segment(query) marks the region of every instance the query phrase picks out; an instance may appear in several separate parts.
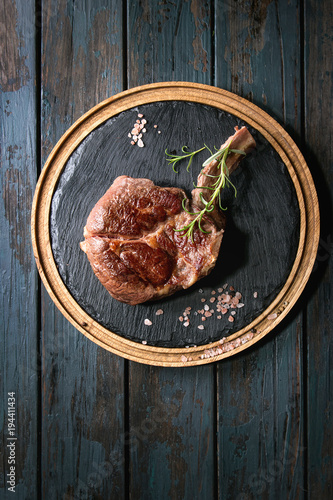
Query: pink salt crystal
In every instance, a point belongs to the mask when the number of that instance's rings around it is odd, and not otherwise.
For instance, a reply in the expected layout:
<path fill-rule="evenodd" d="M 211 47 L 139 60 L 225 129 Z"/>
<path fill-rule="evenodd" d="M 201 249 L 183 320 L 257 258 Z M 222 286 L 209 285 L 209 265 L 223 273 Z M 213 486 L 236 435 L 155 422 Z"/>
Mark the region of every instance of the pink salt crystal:
<path fill-rule="evenodd" d="M 267 319 L 272 320 L 276 318 L 277 318 L 278 314 L 277 316 L 277 313 L 274 313 L 270 314 L 267 318 Z"/>
<path fill-rule="evenodd" d="M 144 115 L 141 113 L 139 113 L 138 116 L 139 118 L 143 118 Z"/>
<path fill-rule="evenodd" d="M 230 315 L 228 318 L 229 323 L 230 322 L 234 322 L 234 317 Z"/>

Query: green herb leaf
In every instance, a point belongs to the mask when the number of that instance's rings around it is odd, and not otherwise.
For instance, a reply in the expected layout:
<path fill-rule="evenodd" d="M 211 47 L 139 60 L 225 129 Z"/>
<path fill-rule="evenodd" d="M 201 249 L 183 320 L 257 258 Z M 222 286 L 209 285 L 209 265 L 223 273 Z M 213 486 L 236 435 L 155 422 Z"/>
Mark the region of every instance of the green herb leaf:
<path fill-rule="evenodd" d="M 193 235 L 196 224 L 201 232 L 206 234 L 210 233 L 202 228 L 202 221 L 205 215 L 211 213 L 215 208 L 215 201 L 217 198 L 217 205 L 222 210 L 227 210 L 221 206 L 221 190 L 225 188 L 225 186 L 231 186 L 234 190 L 236 198 L 237 194 L 237 190 L 233 183 L 230 180 L 228 174 L 228 169 L 226 164 L 226 160 L 229 154 L 232 153 L 246 155 L 244 151 L 229 148 L 231 140 L 225 147 L 210 156 L 202 165 L 204 167 L 216 159 L 218 165 L 215 167 L 221 171 L 218 175 L 203 174 L 216 179 L 212 186 L 203 186 L 200 188 L 213 191 L 209 199 L 205 199 L 201 191 L 199 195 L 204 208 L 199 212 L 191 212 L 185 207 L 186 199 L 183 200 L 183 209 L 189 214 L 195 216 L 193 220 L 190 223 L 179 229 L 173 229 L 177 232 L 183 232 L 182 237 L 188 237 L 193 241 Z M 184 146 L 181 150 L 186 154 L 183 156 L 173 155 L 169 155 L 166 149 L 166 153 L 171 159 L 167 161 L 171 164 L 174 171 L 174 164 L 175 164 L 182 159 L 190 157 L 187 169 L 188 170 L 194 155 L 206 148 L 211 152 L 209 148 L 205 145 L 204 147 L 192 153 L 187 153 Z M 195 185 L 194 183 L 195 188 L 199 188 Z"/>
<path fill-rule="evenodd" d="M 184 159 L 189 158 L 189 159 L 187 167 L 187 171 L 189 171 L 190 166 L 195 155 L 205 149 L 207 148 L 206 144 L 205 146 L 197 150 L 198 151 L 190 152 L 186 151 L 187 147 L 188 146 L 182 146 L 182 153 L 183 151 L 184 155 L 169 154 L 166 148 L 165 153 L 169 158 L 165 158 L 171 166 L 175 173 L 179 172 L 175 169 L 175 165 L 180 161 Z"/>

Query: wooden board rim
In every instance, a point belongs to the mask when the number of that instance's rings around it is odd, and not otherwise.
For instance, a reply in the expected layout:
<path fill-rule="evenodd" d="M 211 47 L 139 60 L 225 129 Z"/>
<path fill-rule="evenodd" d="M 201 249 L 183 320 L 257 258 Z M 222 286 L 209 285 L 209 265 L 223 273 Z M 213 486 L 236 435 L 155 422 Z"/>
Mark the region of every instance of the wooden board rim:
<path fill-rule="evenodd" d="M 98 345 L 118 355 L 136 362 L 161 366 L 190 366 L 203 364 L 222 359 L 238 353 L 254 344 L 276 327 L 289 312 L 300 296 L 309 278 L 316 257 L 319 240 L 319 206 L 315 188 L 310 171 L 301 153 L 295 143 L 282 127 L 268 114 L 252 103 L 228 91 L 207 85 L 187 82 L 161 82 L 136 87 L 117 94 L 98 104 L 82 116 L 65 132 L 51 152 L 39 178 L 33 200 L 31 221 L 32 244 L 36 262 L 42 281 L 53 301 L 65 317 L 82 333 Z M 268 307 L 248 325 L 230 336 L 221 345 L 220 341 L 201 346 L 186 348 L 167 348 L 145 345 L 125 339 L 103 327 L 89 316 L 77 303 L 64 285 L 56 267 L 51 246 L 49 220 L 52 197 L 59 177 L 70 155 L 89 133 L 108 119 L 130 108 L 144 104 L 161 101 L 176 101 L 178 100 L 203 104 L 221 109 L 242 119 L 262 134 L 279 154 L 286 166 L 294 184 L 300 209 L 300 241 L 292 270 L 281 291 Z"/>

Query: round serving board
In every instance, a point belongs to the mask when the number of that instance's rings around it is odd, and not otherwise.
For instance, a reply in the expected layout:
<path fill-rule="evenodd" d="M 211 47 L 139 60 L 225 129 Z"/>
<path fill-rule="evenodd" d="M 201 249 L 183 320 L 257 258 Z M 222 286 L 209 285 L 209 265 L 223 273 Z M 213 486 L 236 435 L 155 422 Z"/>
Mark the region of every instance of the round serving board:
<path fill-rule="evenodd" d="M 80 331 L 100 346 L 128 359 L 148 364 L 167 366 L 191 366 L 222 359 L 249 347 L 271 331 L 289 312 L 299 297 L 310 275 L 317 251 L 319 236 L 319 212 L 316 192 L 308 167 L 294 142 L 277 122 L 255 105 L 229 92 L 211 86 L 182 82 L 168 82 L 142 86 L 121 93 L 99 104 L 79 119 L 63 136 L 50 154 L 37 185 L 32 208 L 32 236 L 34 252 L 39 272 L 49 294 L 64 316 Z M 233 132 L 233 127 L 246 125 L 256 140 L 256 150 L 244 160 L 231 179 L 239 191 L 236 198 L 227 189 L 224 198 L 228 223 L 217 264 L 211 274 L 189 289 L 161 301 L 131 306 L 118 302 L 111 297 L 96 278 L 85 255 L 80 249 L 85 222 L 92 208 L 118 175 L 149 178 L 159 185 L 180 187 L 189 193 L 200 171 L 202 163 L 210 153 L 200 153 L 193 161 L 190 172 L 180 162 L 177 175 L 166 161 L 165 149 L 178 153 L 185 144 L 191 151 L 201 148 L 204 143 L 212 149 L 221 145 Z M 218 297 L 225 293 L 234 296 L 238 292 L 241 306 L 223 315 L 217 309 Z M 144 147 L 131 144 L 130 132 L 136 119 L 147 119 Z"/>

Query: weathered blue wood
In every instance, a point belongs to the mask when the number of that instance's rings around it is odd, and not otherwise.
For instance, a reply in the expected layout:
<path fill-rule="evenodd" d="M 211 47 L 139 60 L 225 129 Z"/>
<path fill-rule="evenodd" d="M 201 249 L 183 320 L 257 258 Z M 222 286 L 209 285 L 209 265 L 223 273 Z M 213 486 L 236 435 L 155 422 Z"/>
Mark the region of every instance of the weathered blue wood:
<path fill-rule="evenodd" d="M 302 298 L 294 312 L 266 340 L 237 358 L 228 360 L 218 365 L 218 384 L 219 498 L 245 499 L 250 498 L 303 498 L 305 485 L 304 460 L 304 395 L 302 383 Z M 301 37 L 302 28 L 299 2 L 276 2 L 215 2 L 215 65 L 216 85 L 227 89 L 247 98 L 264 109 L 287 128 L 292 135 L 297 137 L 301 130 Z"/>
<path fill-rule="evenodd" d="M 43 13 L 34 10 L 38 4 L 16 0 L 0 5 L 1 33 L 1 149 L 0 260 L 3 297 L 1 304 L 1 433 L 0 498 L 38 499 L 189 498 L 247 500 L 251 498 L 328 499 L 333 497 L 332 430 L 332 262 L 332 148 L 329 128 L 332 116 L 332 19 L 330 2 L 265 1 L 255 2 L 143 1 L 128 2 L 127 11 L 122 2 L 107 0 L 76 2 L 49 0 L 42 1 Z M 239 356 L 214 365 L 180 369 L 150 367 L 127 362 L 97 347 L 69 324 L 56 309 L 44 288 L 38 304 L 38 279 L 30 242 L 30 212 L 37 171 L 38 97 L 40 93 L 36 53 L 38 29 L 42 24 L 41 82 L 42 166 L 56 141 L 75 120 L 95 104 L 128 86 L 163 80 L 185 80 L 210 83 L 247 97 L 282 123 L 303 151 L 316 181 L 322 212 L 322 232 L 316 265 L 307 288 L 292 314 L 265 340 Z M 6 489 L 7 457 L 7 393 L 14 390 L 17 404 L 16 496 Z M 38 358 L 38 337 L 41 329 L 41 362 Z"/>
<path fill-rule="evenodd" d="M 212 44 L 212 31 L 210 23 L 212 14 L 210 2 L 206 1 L 192 0 L 191 2 L 178 0 L 171 2 L 139 1 L 134 2 L 128 1 L 128 82 L 130 87 L 160 81 L 169 81 L 173 80 L 190 81 L 201 83 L 210 83 L 212 64 L 211 54 Z"/>
<path fill-rule="evenodd" d="M 36 103 L 35 84 L 36 72 L 35 43 L 35 2 L 18 0 L 0 4 L 1 32 L 0 38 L 1 52 L 0 104 L 1 114 L 1 158 L 0 183 L 1 187 L 0 220 L 1 244 L 0 255 L 2 299 L 0 309 L 1 350 L 0 354 L 1 378 L 1 436 L 0 495 L 1 499 L 18 498 L 23 499 L 36 498 L 38 483 L 38 323 L 38 285 L 36 268 L 32 251 L 30 235 L 30 212 L 36 177 Z M 12 423 L 14 427 L 8 428 L 8 392 L 14 392 Z M 13 477 L 9 479 L 10 467 L 15 467 Z"/>
<path fill-rule="evenodd" d="M 216 478 L 215 459 L 215 366 L 207 366 L 196 368 L 172 369 L 140 365 L 130 362 L 129 367 L 129 388 L 130 460 L 129 493 L 131 499 L 203 498 L 208 500 L 214 498 Z M 156 81 L 185 80 L 211 84 L 211 30 L 210 26 L 211 14 L 209 2 L 128 2 L 128 87 Z"/>
<path fill-rule="evenodd" d="M 125 489 L 125 472 L 124 383 L 124 361 L 97 346 L 72 327 L 57 309 L 43 288 L 42 299 L 42 437 L 41 450 L 42 498 L 69 500 L 87 498 L 123 498 Z M 42 162 L 43 165 L 51 149 L 70 125 L 91 107 L 122 89 L 122 9 L 119 2 L 103 1 L 74 2 L 49 0 L 43 2 L 42 65 Z"/>
<path fill-rule="evenodd" d="M 332 41 L 332 6 L 330 1 L 317 2 L 305 1 L 305 38 L 304 71 L 305 90 L 304 101 L 305 108 L 304 135 L 306 147 L 306 157 L 312 171 L 317 186 L 321 215 L 321 234 L 316 263 L 311 278 L 309 290 L 310 301 L 307 313 L 307 326 L 306 330 L 307 350 L 306 382 L 307 388 L 307 412 L 308 482 L 307 487 L 309 498 L 333 498 L 333 357 L 333 317 L 332 298 L 333 276 L 332 255 L 333 243 L 332 224 L 333 214 L 332 115 L 333 111 L 332 62 L 333 58 Z"/>

